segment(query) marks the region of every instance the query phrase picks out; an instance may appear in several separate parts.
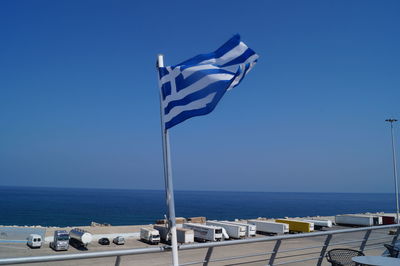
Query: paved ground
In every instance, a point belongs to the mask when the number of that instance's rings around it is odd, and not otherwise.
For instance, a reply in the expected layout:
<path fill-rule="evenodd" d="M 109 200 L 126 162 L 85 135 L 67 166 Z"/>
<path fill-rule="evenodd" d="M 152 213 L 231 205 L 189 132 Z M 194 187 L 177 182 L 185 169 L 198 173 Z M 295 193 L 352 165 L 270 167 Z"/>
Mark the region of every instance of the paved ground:
<path fill-rule="evenodd" d="M 125 246 L 118 246 L 112 243 L 110 246 L 102 246 L 96 243 L 91 243 L 86 251 L 78 250 L 72 247 L 68 251 L 60 252 L 55 252 L 46 245 L 39 249 L 30 249 L 23 243 L 0 243 L 0 258 L 35 256 L 66 254 L 129 249 L 154 247 L 132 238 L 126 240 Z M 228 257 L 237 257 L 254 254 L 259 254 L 246 258 L 239 258 L 226 261 L 222 261 L 210 262 L 209 265 L 266 265 L 267 259 L 271 256 L 264 254 L 272 251 L 275 244 L 275 240 L 270 242 L 254 243 L 251 244 L 214 248 L 211 259 L 216 260 Z M 303 258 L 317 257 L 323 244 L 325 237 L 310 237 L 307 238 L 288 240 L 283 241 L 280 247 L 280 251 L 275 262 L 277 264 Z M 164 253 L 124 256 L 121 260 L 121 265 L 170 265 L 171 255 L 168 251 Z M 45 263 L 25 264 L 28 265 L 60 265 L 64 266 L 71 265 L 95 265 L 99 266 L 106 265 L 114 265 L 116 258 L 110 258 L 90 259 L 75 261 L 68 261 Z M 367 248 L 377 247 L 378 248 L 364 252 L 368 255 L 381 255 L 384 250 L 383 246 L 383 242 L 389 242 L 391 237 L 388 234 L 388 230 L 379 230 L 371 234 L 370 239 L 371 244 L 377 243 L 375 247 L 368 244 Z M 202 261 L 207 253 L 207 249 L 196 249 L 194 250 L 185 250 L 179 252 L 180 260 L 181 264 L 198 261 Z M 351 233 L 334 236 L 330 243 L 339 243 L 358 240 L 364 238 L 364 232 L 360 233 Z M 358 249 L 360 245 L 360 241 L 355 243 L 341 244 L 328 248 L 342 247 L 346 247 Z M 293 263 L 288 265 L 316 265 L 317 260 Z M 304 250 L 293 250 L 289 252 L 283 252 L 292 249 L 299 249 L 306 247 L 313 247 L 315 248 Z M 385 237 L 385 240 L 372 240 L 379 237 Z M 332 229 L 343 229 L 347 227 L 336 227 Z M 328 265 L 324 259 L 324 265 Z M 256 237 L 264 237 L 259 235 Z"/>

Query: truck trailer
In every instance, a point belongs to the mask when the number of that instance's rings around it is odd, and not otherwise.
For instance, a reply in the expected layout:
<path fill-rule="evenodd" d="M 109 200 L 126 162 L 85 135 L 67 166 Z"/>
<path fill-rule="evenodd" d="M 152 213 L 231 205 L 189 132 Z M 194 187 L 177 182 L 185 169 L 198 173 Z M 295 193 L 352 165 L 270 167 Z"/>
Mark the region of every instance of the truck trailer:
<path fill-rule="evenodd" d="M 394 216 L 387 215 L 383 215 L 385 216 L 382 216 L 382 225 L 396 224 L 396 220 Z"/>
<path fill-rule="evenodd" d="M 222 236 L 223 232 L 222 227 L 218 226 L 214 226 L 208 225 L 189 223 L 185 223 L 184 225 L 183 223 L 183 228 L 187 228 L 193 230 L 194 232 L 194 236 L 195 240 L 202 241 L 222 241 Z"/>
<path fill-rule="evenodd" d="M 280 223 L 284 223 L 289 225 L 289 231 L 292 232 L 302 232 L 302 233 L 306 232 L 310 232 L 314 231 L 314 223 L 295 220 L 289 219 L 276 219 L 275 222 Z"/>
<path fill-rule="evenodd" d="M 343 215 L 336 215 L 335 218 L 335 223 L 338 224 L 344 225 L 361 226 L 370 226 L 381 225 L 382 223 L 382 218 L 381 216 L 367 215 L 356 215 L 347 214 Z"/>
<path fill-rule="evenodd" d="M 244 223 L 238 222 L 226 221 L 222 221 L 222 222 L 235 225 L 244 226 L 246 229 L 246 236 L 249 237 L 256 236 L 256 225 Z"/>
<path fill-rule="evenodd" d="M 304 219 L 298 221 L 300 221 L 309 222 L 314 224 L 314 229 L 318 229 L 318 230 L 324 227 L 326 227 L 330 228 L 334 225 L 333 224 L 331 220 L 307 220 L 305 219 L 303 220 Z"/>
<path fill-rule="evenodd" d="M 257 231 L 264 233 L 282 234 L 290 232 L 289 231 L 289 225 L 284 223 L 279 223 L 270 221 L 258 220 L 248 220 L 248 223 L 256 226 Z"/>
<path fill-rule="evenodd" d="M 237 238 L 235 239 L 244 238 L 246 235 L 246 228 L 243 226 L 226 223 L 222 221 L 207 221 L 206 224 L 209 225 L 215 226 L 219 226 L 225 229 L 227 233 L 230 238 Z"/>
<path fill-rule="evenodd" d="M 81 249 L 86 249 L 88 245 L 92 240 L 92 234 L 87 231 L 77 228 L 73 228 L 75 229 L 70 230 L 70 244 L 76 248 Z"/>

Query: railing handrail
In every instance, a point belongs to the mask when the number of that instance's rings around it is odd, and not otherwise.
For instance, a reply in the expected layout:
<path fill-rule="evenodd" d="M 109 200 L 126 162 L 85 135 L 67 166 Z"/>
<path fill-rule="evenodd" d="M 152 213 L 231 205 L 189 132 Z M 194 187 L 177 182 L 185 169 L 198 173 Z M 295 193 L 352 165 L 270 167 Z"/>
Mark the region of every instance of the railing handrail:
<path fill-rule="evenodd" d="M 169 251 L 169 246 L 160 246 L 162 247 L 141 248 L 135 249 L 119 250 L 103 251 L 84 253 L 72 254 L 52 255 L 29 257 L 21 257 L 0 259 L 0 265 L 14 264 L 29 263 L 44 262 L 57 261 L 68 260 L 85 259 L 105 257 L 110 257 L 130 255 L 144 254 L 153 253 L 157 253 Z"/>
<path fill-rule="evenodd" d="M 85 259 L 105 257 L 117 257 L 121 256 L 165 252 L 170 251 L 170 246 L 166 245 L 161 247 L 143 248 L 121 250 L 101 251 L 78 254 L 48 255 L 44 256 L 26 257 L 6 258 L 0 259 L 0 265 L 46 262 L 55 261 Z M 199 243 L 180 245 L 178 250 L 185 250 L 216 247 L 263 242 L 282 240 L 304 238 L 341 234 L 366 231 L 371 230 L 378 230 L 394 228 L 400 228 L 400 224 L 395 224 L 391 225 L 386 225 L 366 227 L 347 229 L 334 230 L 321 232 L 301 233 L 302 234 L 272 236 L 249 239 L 245 239 L 226 241 L 219 242 Z"/>
<path fill-rule="evenodd" d="M 291 239 L 303 238 L 321 236 L 340 234 L 358 232 L 372 230 L 384 229 L 395 228 L 400 227 L 400 224 L 393 224 L 391 225 L 385 225 L 366 227 L 347 229 L 333 230 L 329 231 L 319 232 L 301 233 L 293 235 L 292 234 L 286 235 L 272 236 L 249 239 L 232 240 L 228 241 L 217 242 L 201 243 L 187 244 L 179 246 L 180 251 L 181 250 L 211 247 L 227 246 L 231 245 L 244 244 L 269 241 Z"/>

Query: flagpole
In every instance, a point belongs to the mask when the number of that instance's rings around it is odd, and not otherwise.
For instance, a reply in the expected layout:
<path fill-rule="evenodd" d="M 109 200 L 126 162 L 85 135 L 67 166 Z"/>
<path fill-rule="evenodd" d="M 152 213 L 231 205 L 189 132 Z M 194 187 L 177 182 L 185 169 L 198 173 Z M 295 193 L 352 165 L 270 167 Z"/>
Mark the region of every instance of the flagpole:
<path fill-rule="evenodd" d="M 390 122 L 391 127 L 391 131 L 392 151 L 393 168 L 394 178 L 395 187 L 396 205 L 396 219 L 398 224 L 400 224 L 399 215 L 399 196 L 397 174 L 396 155 L 395 144 L 394 135 L 393 122 L 397 122 L 397 119 L 390 118 L 392 119 L 387 119 L 384 121 L 389 122 Z"/>
<path fill-rule="evenodd" d="M 164 175 L 166 196 L 167 210 L 168 208 L 167 214 L 169 229 L 171 235 L 172 257 L 173 266 L 179 266 L 178 257 L 177 237 L 176 228 L 175 207 L 174 200 L 174 196 L 171 165 L 170 152 L 169 133 L 168 129 L 165 129 L 164 117 L 162 113 L 163 112 L 162 103 L 162 96 L 160 90 L 160 107 L 161 125 L 162 135 L 163 153 Z M 157 67 L 164 67 L 164 62 L 163 55 L 159 54 L 157 60 Z"/>

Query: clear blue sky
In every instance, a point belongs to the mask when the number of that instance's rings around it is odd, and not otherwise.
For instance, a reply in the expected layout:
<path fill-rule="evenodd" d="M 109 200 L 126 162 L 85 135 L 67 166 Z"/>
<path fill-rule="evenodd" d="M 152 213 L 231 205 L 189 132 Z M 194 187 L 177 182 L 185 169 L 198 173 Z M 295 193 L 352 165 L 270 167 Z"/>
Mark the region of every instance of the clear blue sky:
<path fill-rule="evenodd" d="M 115 1 L 0 1 L 0 185 L 121 188 L 144 189 L 164 189 L 163 181 L 158 92 L 155 62 L 157 53 L 163 53 L 167 64 L 176 64 L 197 54 L 214 50 L 236 33 L 241 34 L 243 41 L 260 55 L 259 62 L 239 86 L 226 94 L 212 114 L 188 120 L 170 130 L 175 189 L 191 190 L 303 191 L 342 192 L 392 192 L 393 186 L 389 126 L 383 121 L 390 116 L 400 118 L 400 1 L 231 1 Z"/>

